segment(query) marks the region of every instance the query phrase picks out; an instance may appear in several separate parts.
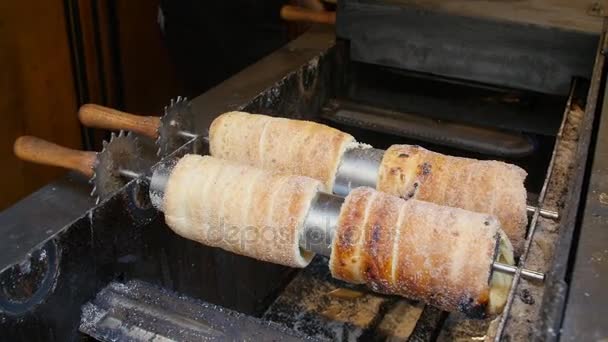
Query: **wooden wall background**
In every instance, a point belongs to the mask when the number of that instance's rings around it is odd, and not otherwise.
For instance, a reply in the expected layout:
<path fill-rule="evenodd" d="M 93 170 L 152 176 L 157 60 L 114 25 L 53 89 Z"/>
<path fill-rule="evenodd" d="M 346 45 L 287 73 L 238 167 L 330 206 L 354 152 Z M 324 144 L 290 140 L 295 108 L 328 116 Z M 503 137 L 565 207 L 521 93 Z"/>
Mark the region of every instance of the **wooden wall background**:
<path fill-rule="evenodd" d="M 22 162 L 13 157 L 12 147 L 14 140 L 20 135 L 34 135 L 68 147 L 81 148 L 88 146 L 98 149 L 107 132 L 82 130 L 77 120 L 76 112 L 81 103 L 90 102 L 108 105 L 135 112 L 149 114 L 159 113 L 169 99 L 180 94 L 180 82 L 175 76 L 160 30 L 156 22 L 159 0 L 139 0 L 85 0 L 45 1 L 0 1 L 0 164 L 0 211 L 33 191 L 64 174 L 65 170 Z M 80 58 L 74 58 L 74 47 L 79 52 Z"/>
<path fill-rule="evenodd" d="M 76 114 L 77 103 L 73 78 L 68 37 L 66 30 L 64 7 L 60 1 L 0 1 L 0 8 L 0 163 L 0 209 L 6 207 L 30 192 L 63 174 L 62 170 L 22 162 L 16 159 L 12 152 L 13 141 L 19 136 L 26 134 L 35 135 L 69 147 L 81 148 L 81 136 Z"/>

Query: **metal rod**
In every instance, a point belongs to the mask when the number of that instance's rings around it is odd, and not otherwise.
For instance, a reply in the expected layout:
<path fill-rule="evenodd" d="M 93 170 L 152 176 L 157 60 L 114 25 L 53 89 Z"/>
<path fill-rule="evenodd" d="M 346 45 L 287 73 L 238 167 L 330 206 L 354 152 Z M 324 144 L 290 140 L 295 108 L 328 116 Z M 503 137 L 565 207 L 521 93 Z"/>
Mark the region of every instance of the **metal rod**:
<path fill-rule="evenodd" d="M 502 273 L 513 275 L 517 272 L 517 267 L 513 265 L 504 264 L 499 262 L 493 262 L 493 270 Z M 545 277 L 543 273 L 522 268 L 521 271 L 521 277 L 530 280 L 535 280 L 544 281 Z"/>
<path fill-rule="evenodd" d="M 332 190 L 334 194 L 345 197 L 355 188 L 365 186 L 376 188 L 380 165 L 384 155 L 385 151 L 383 150 L 361 146 L 350 149 L 345 152 L 336 174 L 334 185 Z"/>
<path fill-rule="evenodd" d="M 332 242 L 337 224 L 339 212 L 345 198 L 338 196 L 321 192 L 315 198 L 312 203 L 310 209 L 304 222 L 302 234 L 299 240 L 299 244 L 302 249 L 329 257 L 331 253 Z M 518 271 L 518 267 L 498 262 L 494 262 L 492 266 L 494 271 L 511 275 L 515 275 Z M 520 268 L 521 276 L 526 279 L 544 281 L 545 277 L 543 273 L 522 268 Z"/>
<path fill-rule="evenodd" d="M 546 218 L 557 220 L 559 218 L 559 214 L 558 212 L 544 209 L 540 209 L 540 216 Z M 527 205 L 527 212 L 533 214 L 537 209 L 537 207 Z"/>
<path fill-rule="evenodd" d="M 118 171 L 121 176 L 131 179 L 135 179 L 140 177 L 140 174 L 130 170 L 123 169 L 119 169 Z"/>
<path fill-rule="evenodd" d="M 182 137 L 186 138 L 187 139 L 193 139 L 198 137 L 198 135 L 190 132 L 180 130 L 177 134 Z"/>

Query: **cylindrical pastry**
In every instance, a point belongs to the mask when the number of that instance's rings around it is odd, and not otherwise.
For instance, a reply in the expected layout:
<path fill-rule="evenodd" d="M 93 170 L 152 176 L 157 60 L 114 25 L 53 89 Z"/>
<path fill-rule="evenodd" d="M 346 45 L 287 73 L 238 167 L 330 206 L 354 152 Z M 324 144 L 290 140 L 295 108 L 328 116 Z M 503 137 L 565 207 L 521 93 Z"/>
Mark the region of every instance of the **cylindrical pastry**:
<path fill-rule="evenodd" d="M 209 133 L 210 152 L 214 157 L 241 162 L 257 167 L 285 173 L 302 175 L 323 181 L 325 191 L 331 192 L 339 165 L 346 148 L 355 142 L 354 138 L 350 135 L 328 126 L 308 121 L 296 120 L 239 112 L 230 112 L 221 115 L 212 122 Z"/>
<path fill-rule="evenodd" d="M 520 252 L 524 243 L 527 223 L 525 179 L 527 173 L 517 166 L 497 161 L 486 161 L 448 156 L 430 151 L 418 146 L 406 145 L 393 145 L 385 153 L 380 167 L 377 188 L 378 190 L 407 199 L 412 198 L 447 206 L 455 207 L 477 212 L 495 215 L 499 220 L 504 231 L 512 242 L 516 252 Z"/>
<path fill-rule="evenodd" d="M 366 284 L 377 292 L 400 295 L 408 298 L 421 300 L 447 311 L 461 311 L 472 317 L 478 317 L 499 312 L 505 304 L 510 284 L 510 276 L 494 274 L 492 267 L 494 260 L 513 264 L 512 250 L 509 242 L 502 232 L 498 221 L 492 216 L 415 200 L 405 200 L 363 186 L 354 190 L 348 195 L 341 209 L 333 243 L 329 265 L 333 277 L 355 284 Z"/>
<path fill-rule="evenodd" d="M 322 186 L 321 182 L 307 177 L 279 174 L 207 156 L 185 155 L 176 165 L 167 181 L 163 206 L 167 225 L 179 235 L 206 245 L 221 248 L 228 251 L 265 261 L 293 267 L 306 267 L 314 255 L 299 248 L 299 239 L 304 221 L 312 201 Z"/>

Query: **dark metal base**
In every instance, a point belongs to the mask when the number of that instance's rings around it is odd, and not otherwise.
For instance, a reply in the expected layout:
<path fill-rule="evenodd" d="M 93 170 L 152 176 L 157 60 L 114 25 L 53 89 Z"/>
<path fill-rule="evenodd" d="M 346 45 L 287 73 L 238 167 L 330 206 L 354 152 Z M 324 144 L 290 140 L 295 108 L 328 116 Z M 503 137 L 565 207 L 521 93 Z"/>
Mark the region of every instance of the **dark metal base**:
<path fill-rule="evenodd" d="M 160 340 L 165 341 L 271 341 L 300 341 L 306 337 L 281 326 L 192 298 L 177 294 L 141 281 L 130 281 L 125 284 L 112 282 L 99 293 L 93 301 L 83 305 L 79 331 L 101 341 L 139 341 L 143 342 Z"/>

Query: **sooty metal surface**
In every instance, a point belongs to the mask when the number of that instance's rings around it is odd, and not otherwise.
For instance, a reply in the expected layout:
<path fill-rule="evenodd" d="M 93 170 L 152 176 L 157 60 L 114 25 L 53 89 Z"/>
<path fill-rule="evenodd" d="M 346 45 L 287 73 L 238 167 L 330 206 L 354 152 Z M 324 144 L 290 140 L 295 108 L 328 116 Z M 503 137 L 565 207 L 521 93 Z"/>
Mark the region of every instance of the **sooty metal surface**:
<path fill-rule="evenodd" d="M 567 94 L 572 76 L 590 77 L 592 70 L 594 53 L 599 40 L 597 35 L 533 25 L 524 25 L 501 21 L 452 15 L 436 11 L 428 11 L 397 1 L 344 0 L 338 3 L 336 32 L 338 37 L 350 40 L 350 52 L 353 60 L 427 73 L 493 84 L 497 83 L 515 88 L 532 90 L 546 93 Z"/>
<path fill-rule="evenodd" d="M 0 234 L 2 242 L 0 246 L 0 271 L 14 264 L 23 262 L 26 254 L 34 248 L 55 234 L 62 228 L 83 216 L 86 211 L 95 206 L 95 200 L 89 196 L 90 189 L 86 179 L 81 175 L 74 173 L 70 173 L 66 176 L 53 184 L 42 188 L 20 202 L 0 213 Z"/>
<path fill-rule="evenodd" d="M 300 341 L 306 337 L 277 324 L 273 324 L 268 322 L 192 298 L 185 297 L 141 281 L 131 281 L 125 284 L 116 282 L 112 282 L 99 293 L 94 300 L 83 306 L 80 331 L 101 341 L 264 341 Z"/>
<path fill-rule="evenodd" d="M 589 182 L 589 188 L 585 199 L 585 207 L 582 219 L 577 249 L 572 272 L 563 326 L 561 330 L 561 340 L 568 341 L 595 340 L 599 341 L 608 339 L 608 326 L 605 321 L 608 314 L 608 295 L 607 291 L 608 277 L 608 124 L 608 90 L 605 89 L 599 122 Z"/>
<path fill-rule="evenodd" d="M 455 121 L 437 120 L 410 113 L 406 113 L 343 101 L 332 100 L 324 109 L 323 118 L 336 123 L 359 127 L 379 132 L 418 140 L 424 143 L 455 147 L 464 150 L 500 157 L 520 157 L 532 154 L 535 147 L 531 139 L 524 134 L 461 123 Z"/>

